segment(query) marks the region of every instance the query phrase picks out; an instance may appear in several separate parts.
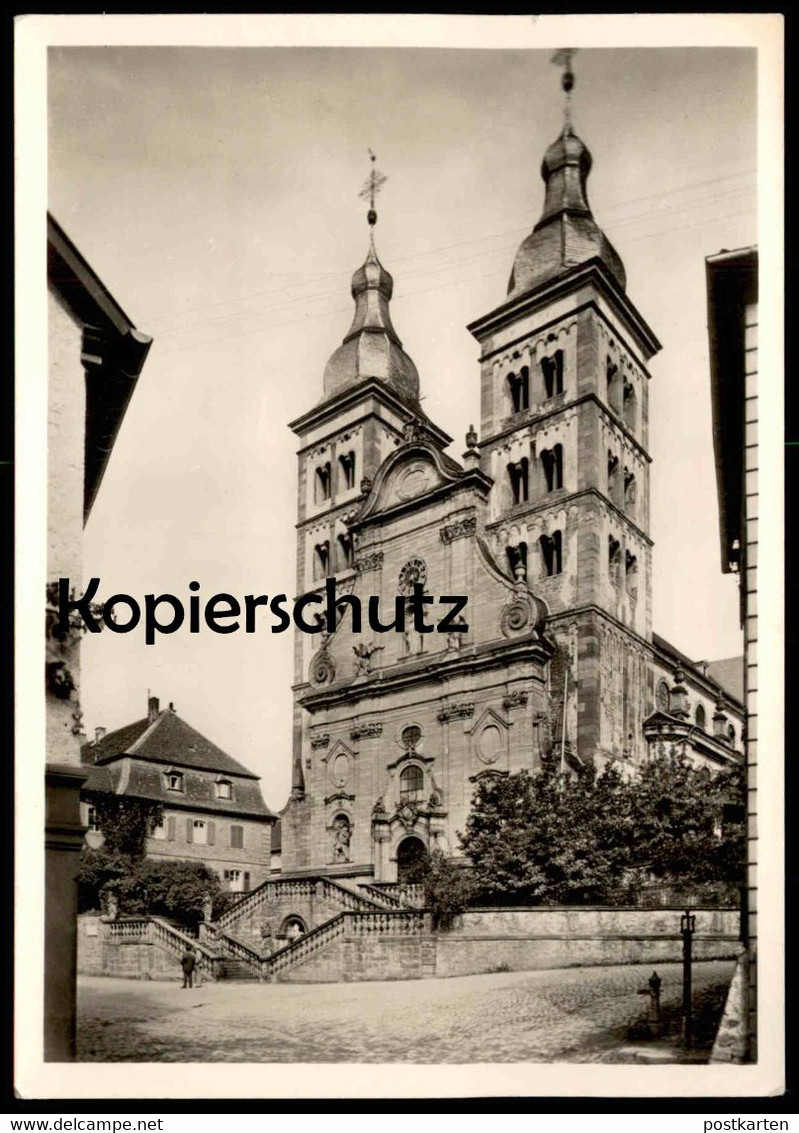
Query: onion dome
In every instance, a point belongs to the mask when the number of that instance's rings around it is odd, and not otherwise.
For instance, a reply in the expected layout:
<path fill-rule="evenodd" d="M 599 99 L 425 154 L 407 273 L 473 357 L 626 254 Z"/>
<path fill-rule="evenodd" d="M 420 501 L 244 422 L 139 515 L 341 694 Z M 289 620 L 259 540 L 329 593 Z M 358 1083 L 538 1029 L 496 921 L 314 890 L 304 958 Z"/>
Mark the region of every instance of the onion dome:
<path fill-rule="evenodd" d="M 355 311 L 352 325 L 342 344 L 333 354 L 326 365 L 323 378 L 324 400 L 331 398 L 346 388 L 372 377 L 384 382 L 407 401 L 419 402 L 419 377 L 415 364 L 404 351 L 391 321 L 389 305 L 393 290 L 393 278 L 380 262 L 375 249 L 373 236 L 370 236 L 369 250 L 365 260 L 352 277 L 351 293 L 355 301 Z M 369 214 L 370 225 L 375 223 Z"/>
<path fill-rule="evenodd" d="M 573 132 L 568 121 L 561 135 L 547 150 L 542 163 L 541 174 L 547 187 L 542 217 L 518 249 L 508 285 L 508 296 L 514 298 L 594 258 L 600 259 L 623 290 L 626 285 L 626 273 L 620 257 L 593 218 L 587 198 L 586 181 L 592 165 L 591 155 L 587 147 Z"/>

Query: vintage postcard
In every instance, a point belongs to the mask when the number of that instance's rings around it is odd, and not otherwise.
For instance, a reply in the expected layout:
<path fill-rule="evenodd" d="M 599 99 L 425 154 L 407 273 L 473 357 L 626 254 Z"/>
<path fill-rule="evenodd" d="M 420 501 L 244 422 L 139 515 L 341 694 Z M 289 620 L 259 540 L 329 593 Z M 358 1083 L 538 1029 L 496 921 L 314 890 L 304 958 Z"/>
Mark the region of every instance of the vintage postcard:
<path fill-rule="evenodd" d="M 23 1098 L 776 1095 L 783 1087 L 781 614 L 782 22 L 777 14 L 676 17 L 28 16 L 17 21 L 18 508 L 17 1089 Z"/>

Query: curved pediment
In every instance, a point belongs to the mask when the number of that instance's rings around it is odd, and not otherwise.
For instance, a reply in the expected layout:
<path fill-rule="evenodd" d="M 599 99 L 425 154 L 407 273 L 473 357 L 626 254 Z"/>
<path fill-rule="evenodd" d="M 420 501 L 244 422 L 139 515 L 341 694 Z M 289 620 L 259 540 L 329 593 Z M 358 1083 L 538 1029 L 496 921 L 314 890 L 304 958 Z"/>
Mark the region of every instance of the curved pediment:
<path fill-rule="evenodd" d="M 457 485 L 470 474 L 431 444 L 423 440 L 417 440 L 403 446 L 390 455 L 381 466 L 376 475 L 368 496 L 361 510 L 354 519 L 355 526 L 374 515 L 414 501 L 439 489 Z"/>

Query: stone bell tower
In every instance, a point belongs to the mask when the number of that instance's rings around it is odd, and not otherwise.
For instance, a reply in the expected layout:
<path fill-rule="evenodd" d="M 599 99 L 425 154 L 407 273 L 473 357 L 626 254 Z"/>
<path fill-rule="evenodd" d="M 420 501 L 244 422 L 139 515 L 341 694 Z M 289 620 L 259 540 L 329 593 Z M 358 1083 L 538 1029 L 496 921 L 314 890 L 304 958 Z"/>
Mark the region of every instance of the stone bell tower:
<path fill-rule="evenodd" d="M 545 600 L 550 612 L 547 628 L 562 648 L 561 681 L 565 681 L 564 744 L 582 760 L 640 759 L 646 750 L 640 727 L 651 702 L 651 558 L 649 527 L 648 362 L 660 344 L 627 295 L 623 262 L 592 216 L 586 190 L 593 157 L 572 128 L 569 99 L 574 80 L 565 52 L 566 121 L 561 134 L 545 153 L 541 170 L 546 192 L 540 219 L 516 253 L 504 303 L 469 326 L 481 349 L 481 449 L 483 470 L 493 479 L 488 530 L 494 556 Z"/>

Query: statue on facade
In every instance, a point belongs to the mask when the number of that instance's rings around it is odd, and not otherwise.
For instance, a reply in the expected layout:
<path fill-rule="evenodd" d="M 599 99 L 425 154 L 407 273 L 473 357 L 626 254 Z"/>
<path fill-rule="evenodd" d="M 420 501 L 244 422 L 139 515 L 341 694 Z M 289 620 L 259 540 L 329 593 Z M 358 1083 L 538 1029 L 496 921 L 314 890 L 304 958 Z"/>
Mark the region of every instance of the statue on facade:
<path fill-rule="evenodd" d="M 349 849 L 351 837 L 351 826 L 348 819 L 343 815 L 335 820 L 333 828 L 334 832 L 333 857 L 334 861 L 339 861 L 346 862 L 350 860 L 349 853 Z"/>
<path fill-rule="evenodd" d="M 384 647 L 370 643 L 366 645 L 362 643 L 352 647 L 356 658 L 356 676 L 362 674 L 367 674 L 371 672 L 371 658 L 374 653 L 381 651 Z"/>
<path fill-rule="evenodd" d="M 203 921 L 207 923 L 212 921 L 213 917 L 213 899 L 210 894 L 206 894 L 203 899 L 202 908 Z"/>

